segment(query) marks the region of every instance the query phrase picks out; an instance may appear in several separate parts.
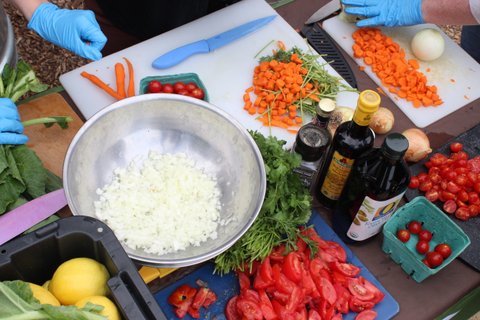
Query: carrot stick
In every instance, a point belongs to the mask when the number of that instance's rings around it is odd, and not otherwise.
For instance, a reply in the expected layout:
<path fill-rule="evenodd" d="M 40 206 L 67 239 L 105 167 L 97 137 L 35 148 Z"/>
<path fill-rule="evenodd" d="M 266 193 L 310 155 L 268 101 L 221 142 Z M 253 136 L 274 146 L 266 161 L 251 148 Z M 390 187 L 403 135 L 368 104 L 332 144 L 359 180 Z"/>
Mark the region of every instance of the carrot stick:
<path fill-rule="evenodd" d="M 127 91 L 127 96 L 130 97 L 135 95 L 135 88 L 134 71 L 132 63 L 126 58 L 122 58 L 126 61 L 127 65 L 128 72 L 129 76 L 129 79 Z"/>
<path fill-rule="evenodd" d="M 126 96 L 125 87 L 125 71 L 124 66 L 120 63 L 116 63 L 115 66 L 115 74 L 118 94 L 123 98 L 127 97 Z"/>
<path fill-rule="evenodd" d="M 84 71 L 82 73 L 81 71 L 81 76 L 87 79 L 93 83 L 95 85 L 107 93 L 114 98 L 118 100 L 121 100 L 122 98 L 119 94 L 108 85 L 101 80 L 101 79 L 94 75 Z"/>

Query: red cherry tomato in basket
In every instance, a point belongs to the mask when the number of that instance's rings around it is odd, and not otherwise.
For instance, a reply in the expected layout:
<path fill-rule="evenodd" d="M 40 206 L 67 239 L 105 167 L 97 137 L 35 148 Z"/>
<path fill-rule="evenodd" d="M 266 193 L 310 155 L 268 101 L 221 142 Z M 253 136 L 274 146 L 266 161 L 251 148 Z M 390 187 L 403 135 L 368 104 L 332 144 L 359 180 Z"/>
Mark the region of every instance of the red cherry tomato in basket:
<path fill-rule="evenodd" d="M 162 92 L 162 84 L 157 80 L 153 80 L 148 83 L 147 90 L 148 93 L 158 93 Z"/>
<path fill-rule="evenodd" d="M 410 238 L 410 232 L 408 230 L 404 229 L 401 229 L 397 231 L 397 238 L 402 242 L 408 242 Z"/>
<path fill-rule="evenodd" d="M 436 246 L 434 250 L 440 254 L 441 254 L 444 259 L 446 259 L 450 256 L 452 252 L 451 248 L 448 244 L 444 243 L 441 243 Z"/>
<path fill-rule="evenodd" d="M 436 268 L 437 267 L 443 263 L 444 259 L 441 254 L 435 251 L 433 251 L 427 253 L 426 258 L 430 267 L 432 268 Z"/>
<path fill-rule="evenodd" d="M 432 234 L 429 230 L 424 229 L 420 231 L 418 235 L 419 240 L 424 240 L 428 242 L 431 240 L 433 235 Z"/>
<path fill-rule="evenodd" d="M 455 142 L 450 144 L 450 148 L 451 152 L 457 153 L 458 152 L 463 150 L 463 146 L 462 144 L 458 142 Z"/>
<path fill-rule="evenodd" d="M 428 242 L 424 240 L 419 240 L 416 245 L 416 249 L 418 253 L 423 254 L 427 253 L 429 250 L 429 244 Z"/>
<path fill-rule="evenodd" d="M 408 224 L 408 230 L 413 234 L 418 234 L 422 229 L 422 224 L 418 221 L 414 221 L 416 220 L 412 221 Z"/>

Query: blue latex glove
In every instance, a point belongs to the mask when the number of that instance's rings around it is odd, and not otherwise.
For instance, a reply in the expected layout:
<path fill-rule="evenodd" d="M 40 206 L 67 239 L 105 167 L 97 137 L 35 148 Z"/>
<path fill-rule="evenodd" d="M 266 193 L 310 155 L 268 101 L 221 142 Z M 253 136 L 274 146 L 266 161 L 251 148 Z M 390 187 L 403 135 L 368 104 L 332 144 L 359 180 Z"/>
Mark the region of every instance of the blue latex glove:
<path fill-rule="evenodd" d="M 0 98 L 0 144 L 24 144 L 28 141 L 28 137 L 26 135 L 22 134 L 24 129 L 20 121 L 20 117 L 18 113 L 16 105 L 10 99 L 6 98 Z"/>
<path fill-rule="evenodd" d="M 346 6 L 345 11 L 348 14 L 363 16 L 367 18 L 357 22 L 357 26 L 361 27 L 376 26 L 386 26 L 390 27 L 397 26 L 404 26 L 420 24 L 424 23 L 421 10 L 421 6 L 422 0 L 340 0 Z"/>
<path fill-rule="evenodd" d="M 79 10 L 59 9 L 56 5 L 49 3 L 43 3 L 35 10 L 29 23 L 28 28 L 32 29 L 45 39 L 55 44 L 73 52 L 78 55 L 88 59 L 99 60 L 102 56 L 101 52 L 107 40 L 106 36 L 102 32 L 93 12 L 89 10 Z"/>

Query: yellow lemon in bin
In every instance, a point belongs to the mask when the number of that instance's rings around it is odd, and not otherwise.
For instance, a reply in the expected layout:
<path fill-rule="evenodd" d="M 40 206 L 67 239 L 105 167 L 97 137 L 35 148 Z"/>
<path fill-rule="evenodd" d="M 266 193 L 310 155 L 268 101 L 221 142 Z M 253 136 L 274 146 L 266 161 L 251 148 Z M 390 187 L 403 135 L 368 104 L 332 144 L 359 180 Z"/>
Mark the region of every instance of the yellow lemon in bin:
<path fill-rule="evenodd" d="M 60 306 L 60 303 L 53 294 L 43 287 L 32 283 L 28 283 L 30 288 L 32 291 L 34 297 L 42 304 L 49 304 L 53 306 Z"/>
<path fill-rule="evenodd" d="M 71 305 L 86 297 L 93 296 L 103 296 L 107 294 L 107 281 L 109 278 L 109 273 L 104 265 L 91 258 L 75 258 L 64 262 L 57 268 L 53 275 L 49 285 L 49 291 L 59 300 L 62 305 Z"/>
<path fill-rule="evenodd" d="M 51 280 L 47 280 L 42 286 L 44 288 L 48 290 L 49 290 L 49 285 Z"/>
<path fill-rule="evenodd" d="M 110 320 L 120 320 L 121 318 L 120 314 L 115 304 L 108 298 L 104 296 L 90 296 L 92 297 L 87 297 L 80 300 L 75 303 L 75 306 L 81 308 L 83 307 L 89 302 L 93 304 L 102 306 L 104 307 L 100 314 Z"/>

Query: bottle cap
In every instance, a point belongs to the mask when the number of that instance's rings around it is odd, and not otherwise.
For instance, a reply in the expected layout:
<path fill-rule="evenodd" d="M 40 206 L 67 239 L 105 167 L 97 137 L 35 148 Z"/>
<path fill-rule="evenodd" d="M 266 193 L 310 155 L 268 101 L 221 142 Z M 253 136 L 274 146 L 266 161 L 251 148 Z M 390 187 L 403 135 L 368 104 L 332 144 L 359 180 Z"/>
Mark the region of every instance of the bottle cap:
<path fill-rule="evenodd" d="M 316 107 L 316 114 L 324 118 L 329 118 L 331 114 L 335 109 L 336 108 L 336 104 L 334 100 L 327 98 L 322 98 L 318 103 Z"/>
<path fill-rule="evenodd" d="M 365 90 L 360 93 L 357 104 L 357 107 L 354 114 L 353 119 L 358 125 L 363 126 L 368 126 L 371 119 L 372 114 L 376 112 L 380 105 L 381 100 L 380 96 L 377 92 L 370 90 Z"/>
<path fill-rule="evenodd" d="M 297 134 L 296 138 L 294 151 L 302 156 L 302 159 L 306 161 L 316 161 L 320 159 L 327 144 L 329 138 L 325 131 L 318 127 L 312 124 L 306 124 L 300 128 Z"/>
<path fill-rule="evenodd" d="M 403 135 L 399 133 L 391 133 L 386 136 L 383 142 L 382 147 L 383 154 L 389 158 L 395 160 L 401 159 L 403 157 L 409 146 L 407 138 Z"/>

